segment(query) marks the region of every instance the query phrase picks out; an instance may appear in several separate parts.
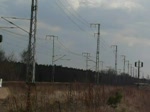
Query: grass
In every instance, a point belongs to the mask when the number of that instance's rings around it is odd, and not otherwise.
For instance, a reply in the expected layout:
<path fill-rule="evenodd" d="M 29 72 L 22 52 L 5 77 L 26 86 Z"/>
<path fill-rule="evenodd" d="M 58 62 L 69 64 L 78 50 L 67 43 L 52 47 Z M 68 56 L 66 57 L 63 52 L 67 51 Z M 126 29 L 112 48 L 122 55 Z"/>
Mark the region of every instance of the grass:
<path fill-rule="evenodd" d="M 135 87 L 123 87 L 105 86 L 101 86 L 90 84 L 72 83 L 74 84 L 56 83 L 38 83 L 37 85 L 36 83 L 36 87 L 32 88 L 31 94 L 31 98 L 32 112 L 149 112 L 150 108 L 150 101 L 149 97 L 150 93 L 148 89 L 138 89 Z M 3 84 L 10 89 L 11 95 L 6 100 L 6 106 L 7 112 L 26 112 L 26 98 L 27 88 L 25 84 L 16 82 L 16 83 L 11 84 L 9 83 Z M 112 96 L 119 91 L 120 91 L 123 97 L 122 98 L 116 109 L 115 109 L 108 105 L 107 104 L 108 99 Z"/>

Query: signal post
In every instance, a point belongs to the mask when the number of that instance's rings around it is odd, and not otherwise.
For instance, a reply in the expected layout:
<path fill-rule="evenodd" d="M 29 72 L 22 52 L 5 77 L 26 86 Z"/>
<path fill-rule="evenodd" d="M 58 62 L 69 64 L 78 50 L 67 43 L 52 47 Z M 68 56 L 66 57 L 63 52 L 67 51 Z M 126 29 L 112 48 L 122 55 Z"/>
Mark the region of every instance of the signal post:
<path fill-rule="evenodd" d="M 0 44 L 2 41 L 2 35 L 0 35 Z"/>
<path fill-rule="evenodd" d="M 138 69 L 138 85 L 139 87 L 139 83 L 140 73 L 140 68 L 143 67 L 143 62 L 140 61 L 140 60 L 137 62 L 135 62 L 135 67 L 139 68 Z"/>

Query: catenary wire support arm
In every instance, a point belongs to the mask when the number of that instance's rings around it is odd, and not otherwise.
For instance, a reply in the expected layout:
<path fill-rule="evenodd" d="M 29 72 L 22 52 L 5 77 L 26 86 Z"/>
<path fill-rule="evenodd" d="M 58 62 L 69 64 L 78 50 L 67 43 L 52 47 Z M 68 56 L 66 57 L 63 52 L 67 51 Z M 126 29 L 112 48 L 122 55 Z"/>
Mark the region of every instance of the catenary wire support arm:
<path fill-rule="evenodd" d="M 2 26 L 4 27 L 0 27 L 0 29 L 4 29 L 2 28 L 6 29 L 4 28 L 8 29 L 7 28 L 11 29 L 18 28 L 16 27 L 10 27 Z"/>
<path fill-rule="evenodd" d="M 26 20 L 31 20 L 27 18 L 22 18 L 14 17 L 2 17 L 5 18 L 13 19 Z"/>
<path fill-rule="evenodd" d="M 55 62 L 59 60 L 65 60 L 70 61 L 70 59 L 62 59 L 67 55 L 62 55 L 64 56 L 59 57 L 53 61 Z"/>
<path fill-rule="evenodd" d="M 24 29 L 12 22 L 5 18 L 6 17 L 1 17 L 1 18 L 9 23 L 14 26 L 16 26 L 17 29 L 18 28 L 25 32 L 29 34 L 29 32 L 28 31 Z M 11 27 L 14 28 L 15 28 L 15 27 Z"/>

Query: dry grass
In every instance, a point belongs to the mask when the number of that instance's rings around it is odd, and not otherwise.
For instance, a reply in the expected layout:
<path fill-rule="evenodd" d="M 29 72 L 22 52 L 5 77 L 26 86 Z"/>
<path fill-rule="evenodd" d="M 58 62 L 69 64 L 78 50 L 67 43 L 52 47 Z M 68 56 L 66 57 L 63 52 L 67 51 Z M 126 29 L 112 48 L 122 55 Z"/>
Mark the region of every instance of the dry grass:
<path fill-rule="evenodd" d="M 150 102 L 149 98 L 150 92 L 148 89 L 138 89 L 135 87 L 122 87 L 102 86 L 98 86 L 91 84 L 82 84 L 78 83 L 68 84 L 59 83 L 61 84 L 39 83 L 41 84 L 36 84 L 36 88 L 32 88 L 32 98 L 31 96 L 32 102 L 32 106 L 33 112 L 149 112 L 150 108 Z M 23 83 L 19 84 L 8 84 L 4 85 L 6 86 L 10 89 L 11 95 L 6 101 L 7 103 L 6 108 L 8 112 L 25 112 L 26 104 L 26 85 Z M 120 103 L 116 109 L 114 109 L 107 105 L 107 101 L 109 97 L 115 93 L 116 91 L 120 91 L 123 96 L 121 103 Z"/>

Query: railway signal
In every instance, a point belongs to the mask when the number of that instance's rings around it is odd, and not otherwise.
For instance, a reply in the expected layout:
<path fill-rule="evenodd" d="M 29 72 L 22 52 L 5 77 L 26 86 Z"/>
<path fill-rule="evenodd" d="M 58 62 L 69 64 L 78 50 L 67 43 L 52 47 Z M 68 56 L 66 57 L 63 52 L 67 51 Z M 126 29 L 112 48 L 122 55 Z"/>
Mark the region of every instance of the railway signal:
<path fill-rule="evenodd" d="M 140 68 L 143 67 L 143 62 L 141 62 L 140 60 L 137 62 L 135 62 L 135 67 L 139 68 L 138 69 L 138 84 L 139 82 L 140 72 Z"/>
<path fill-rule="evenodd" d="M 0 35 L 0 44 L 2 41 L 2 35 Z"/>

